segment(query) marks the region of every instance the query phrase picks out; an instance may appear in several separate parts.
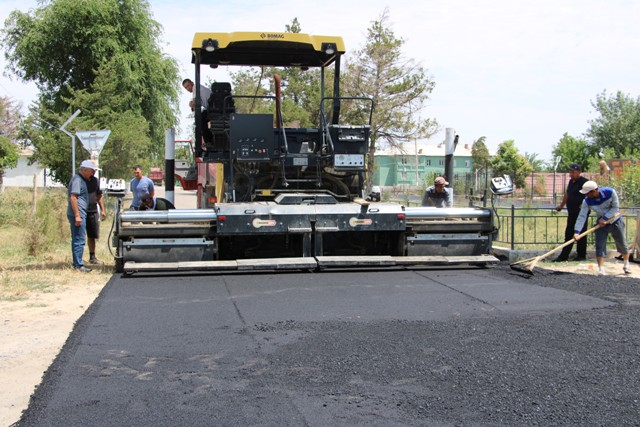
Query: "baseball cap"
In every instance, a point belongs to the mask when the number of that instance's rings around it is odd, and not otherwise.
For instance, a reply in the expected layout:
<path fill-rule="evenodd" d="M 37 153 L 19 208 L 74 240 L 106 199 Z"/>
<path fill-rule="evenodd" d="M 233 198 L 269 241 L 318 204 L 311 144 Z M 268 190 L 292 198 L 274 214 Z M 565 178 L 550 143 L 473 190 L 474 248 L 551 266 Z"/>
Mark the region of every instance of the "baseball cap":
<path fill-rule="evenodd" d="M 574 163 L 569 166 L 569 170 L 574 170 L 581 171 L 581 165 L 576 163 Z"/>
<path fill-rule="evenodd" d="M 445 185 L 445 186 L 449 184 L 443 177 L 436 177 L 434 181 L 434 184 L 439 185 Z"/>
<path fill-rule="evenodd" d="M 581 190 L 580 191 L 581 194 L 586 194 L 589 192 L 598 188 L 598 184 L 594 181 L 589 181 L 585 182 Z"/>
<path fill-rule="evenodd" d="M 100 171 L 101 169 L 96 167 L 92 161 L 90 160 L 85 160 L 81 162 L 80 167 L 81 168 L 86 168 L 95 170 Z"/>

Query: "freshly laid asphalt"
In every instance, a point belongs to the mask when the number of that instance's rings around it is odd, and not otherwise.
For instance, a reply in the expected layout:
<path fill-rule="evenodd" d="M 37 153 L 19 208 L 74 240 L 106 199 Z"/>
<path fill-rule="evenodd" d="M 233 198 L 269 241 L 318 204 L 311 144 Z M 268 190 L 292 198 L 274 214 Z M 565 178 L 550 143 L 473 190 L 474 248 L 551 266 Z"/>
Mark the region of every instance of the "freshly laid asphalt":
<path fill-rule="evenodd" d="M 640 280 L 630 278 L 559 274 L 539 269 L 534 276 L 519 275 L 504 264 L 491 269 L 437 269 L 261 274 L 114 275 L 99 297 L 80 320 L 32 398 L 18 426 L 167 426 L 190 425 L 237 426 L 432 425 L 436 426 L 487 425 L 640 425 Z"/>

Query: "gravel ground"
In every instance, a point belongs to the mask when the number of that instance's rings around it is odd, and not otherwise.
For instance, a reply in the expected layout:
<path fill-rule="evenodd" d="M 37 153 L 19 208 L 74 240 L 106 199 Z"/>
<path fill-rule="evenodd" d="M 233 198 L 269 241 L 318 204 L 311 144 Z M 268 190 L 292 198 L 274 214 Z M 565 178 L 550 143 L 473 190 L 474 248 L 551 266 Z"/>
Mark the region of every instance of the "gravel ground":
<path fill-rule="evenodd" d="M 298 324 L 291 322 L 273 325 L 254 325 L 253 335 L 284 339 L 289 334 L 291 342 L 274 346 L 266 365 L 254 368 L 263 371 L 262 381 L 276 386 L 286 378 L 286 389 L 304 394 L 323 398 L 328 411 L 343 413 L 346 406 L 354 418 L 343 420 L 347 424 L 393 425 L 575 425 L 640 426 L 640 279 L 620 276 L 600 276 L 552 271 L 537 267 L 533 276 L 522 275 L 511 270 L 506 262 L 494 268 L 495 274 L 540 286 L 561 289 L 608 300 L 617 303 L 609 308 L 586 311 L 551 314 L 485 317 L 446 322 L 399 322 L 354 323 L 336 322 Z"/>
<path fill-rule="evenodd" d="M 177 414 L 194 412 L 208 406 L 213 407 L 211 425 L 298 425 L 321 426 L 336 425 L 401 426 L 640 426 L 640 278 L 613 274 L 601 278 L 589 270 L 578 273 L 554 269 L 577 269 L 571 264 L 541 264 L 532 276 L 515 272 L 505 261 L 491 270 L 492 274 L 533 286 L 552 287 L 613 302 L 611 306 L 599 309 L 550 313 L 510 314 L 503 312 L 485 312 L 476 317 L 441 321 L 284 321 L 260 324 L 249 323 L 231 334 L 250 337 L 255 347 L 217 359 L 213 367 L 194 373 L 197 380 L 210 376 L 216 380 L 198 400 L 189 398 L 194 391 L 190 384 L 166 386 L 187 390 L 184 396 L 174 396 Z M 16 425 L 39 425 L 37 411 Z M 180 401 L 200 402 L 196 408 L 179 409 Z M 166 419 L 163 424 L 149 423 L 145 425 L 178 425 L 175 420 Z M 611 271 L 622 270 L 619 264 L 612 260 Z M 191 373 L 189 365 L 179 369 Z M 50 374 L 55 377 L 56 364 Z"/>

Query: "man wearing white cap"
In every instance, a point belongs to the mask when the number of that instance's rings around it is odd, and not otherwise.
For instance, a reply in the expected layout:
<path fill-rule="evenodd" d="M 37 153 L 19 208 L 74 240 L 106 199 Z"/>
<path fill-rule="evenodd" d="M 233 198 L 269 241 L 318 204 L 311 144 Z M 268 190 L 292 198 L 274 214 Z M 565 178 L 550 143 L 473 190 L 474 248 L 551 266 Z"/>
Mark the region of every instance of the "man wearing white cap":
<path fill-rule="evenodd" d="M 449 184 L 443 177 L 436 177 L 434 181 L 434 185 L 427 188 L 422 202 L 422 206 L 434 206 L 439 208 L 446 207 L 451 207 L 452 204 L 450 196 L 445 187 Z"/>
<path fill-rule="evenodd" d="M 96 169 L 95 165 L 89 160 L 84 160 L 80 165 L 78 172 L 71 178 L 68 188 L 68 202 L 67 215 L 70 225 L 72 242 L 71 243 L 73 267 L 78 271 L 87 273 L 92 271 L 91 268 L 85 267 L 83 263 L 83 254 L 86 241 L 86 222 L 89 197 L 87 183 L 94 174 Z"/>
<path fill-rule="evenodd" d="M 580 192 L 586 196 L 582 203 L 580 213 L 576 221 L 574 238 L 578 242 L 580 232 L 587 218 L 589 211 L 593 211 L 596 215 L 597 221 L 602 226 L 595 231 L 596 247 L 596 257 L 599 268 L 600 275 L 606 275 L 604 264 L 604 257 L 606 254 L 607 235 L 611 234 L 618 251 L 622 256 L 624 261 L 623 270 L 626 275 L 631 273 L 629 262 L 629 251 L 625 236 L 625 227 L 622 216 L 609 224 L 605 222 L 619 213 L 619 199 L 617 193 L 613 188 L 607 187 L 598 188 L 598 184 L 593 181 L 588 181 L 584 183 Z"/>

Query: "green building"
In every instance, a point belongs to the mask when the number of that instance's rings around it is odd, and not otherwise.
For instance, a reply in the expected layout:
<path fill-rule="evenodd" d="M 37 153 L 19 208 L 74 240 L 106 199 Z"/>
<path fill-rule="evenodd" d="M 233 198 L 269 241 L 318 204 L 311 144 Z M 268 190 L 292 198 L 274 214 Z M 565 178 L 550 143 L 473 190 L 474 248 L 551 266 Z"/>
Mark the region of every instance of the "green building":
<path fill-rule="evenodd" d="M 424 184 L 425 180 L 430 180 L 437 175 L 444 176 L 445 168 L 445 143 L 436 145 L 435 144 L 417 143 L 406 143 L 402 148 L 390 148 L 376 151 L 374 161 L 375 167 L 372 184 L 385 187 L 404 185 L 419 186 Z M 458 144 L 454 153 L 454 176 L 467 176 L 473 172 L 471 149 L 470 144 Z"/>

